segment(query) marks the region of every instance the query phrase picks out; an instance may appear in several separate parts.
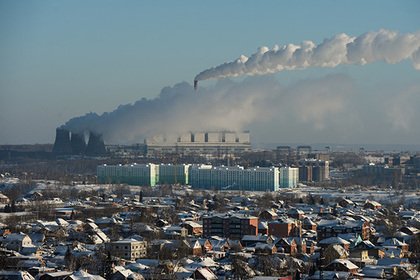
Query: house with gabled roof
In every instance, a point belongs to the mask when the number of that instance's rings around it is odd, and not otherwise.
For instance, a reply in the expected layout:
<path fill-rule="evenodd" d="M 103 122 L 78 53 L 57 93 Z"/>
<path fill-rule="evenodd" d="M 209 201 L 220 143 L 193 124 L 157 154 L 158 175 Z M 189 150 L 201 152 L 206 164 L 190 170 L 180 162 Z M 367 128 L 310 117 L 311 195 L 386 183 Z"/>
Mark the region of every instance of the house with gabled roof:
<path fill-rule="evenodd" d="M 331 244 L 324 250 L 323 255 L 325 259 L 326 264 L 328 264 L 332 262 L 333 260 L 338 259 L 346 259 L 350 256 L 349 255 L 348 251 L 344 249 L 341 245 L 337 244 Z"/>
<path fill-rule="evenodd" d="M 323 248 L 325 248 L 331 245 L 337 244 L 342 246 L 345 250 L 349 250 L 350 246 L 350 242 L 347 241 L 339 237 L 328 237 L 330 238 L 323 239 L 318 242 L 318 245 Z"/>
<path fill-rule="evenodd" d="M 382 206 L 379 202 L 371 200 L 366 200 L 365 205 L 364 203 L 363 208 L 368 209 L 377 210 L 382 208 Z"/>
<path fill-rule="evenodd" d="M 217 280 L 218 278 L 213 272 L 213 271 L 206 267 L 200 267 L 195 270 L 192 276 L 193 279 L 202 280 Z"/>
<path fill-rule="evenodd" d="M 24 248 L 27 247 L 34 247 L 32 241 L 29 236 L 29 235 L 22 233 L 12 233 L 6 235 L 2 237 L 0 237 L 0 245 L 7 249 L 12 250 L 19 252 Z"/>
<path fill-rule="evenodd" d="M 272 209 L 265 209 L 267 210 L 263 210 L 259 215 L 259 220 L 266 221 L 274 220 L 278 218 L 278 216 L 276 212 Z"/>
<path fill-rule="evenodd" d="M 274 239 L 273 237 L 268 235 L 263 235 L 260 234 L 256 235 L 244 235 L 241 240 L 241 244 L 246 247 L 254 246 L 257 243 L 264 243 L 269 244 L 273 243 Z"/>
<path fill-rule="evenodd" d="M 349 272 L 353 274 L 353 275 L 358 274 L 359 268 L 358 266 L 353 263 L 349 260 L 345 259 L 335 259 L 325 267 L 325 270 L 334 271 L 340 271 Z"/>

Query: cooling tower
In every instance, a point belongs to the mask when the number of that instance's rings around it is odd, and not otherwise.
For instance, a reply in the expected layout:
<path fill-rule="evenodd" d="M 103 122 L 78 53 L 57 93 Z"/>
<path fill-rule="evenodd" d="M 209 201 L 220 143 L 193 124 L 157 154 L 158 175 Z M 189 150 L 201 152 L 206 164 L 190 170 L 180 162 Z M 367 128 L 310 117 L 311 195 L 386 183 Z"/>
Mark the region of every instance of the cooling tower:
<path fill-rule="evenodd" d="M 82 155 L 85 153 L 86 149 L 86 145 L 83 133 L 79 134 L 80 133 L 73 133 L 72 131 L 71 136 L 71 144 L 72 154 L 75 155 Z"/>
<path fill-rule="evenodd" d="M 53 148 L 53 153 L 57 155 L 69 155 L 72 153 L 72 149 L 70 139 L 70 133 L 67 129 L 57 128 L 56 131 L 56 135 L 55 142 Z"/>
<path fill-rule="evenodd" d="M 106 153 L 105 145 L 101 135 L 90 131 L 88 144 L 86 150 L 86 155 L 91 156 L 98 156 L 105 155 Z"/>

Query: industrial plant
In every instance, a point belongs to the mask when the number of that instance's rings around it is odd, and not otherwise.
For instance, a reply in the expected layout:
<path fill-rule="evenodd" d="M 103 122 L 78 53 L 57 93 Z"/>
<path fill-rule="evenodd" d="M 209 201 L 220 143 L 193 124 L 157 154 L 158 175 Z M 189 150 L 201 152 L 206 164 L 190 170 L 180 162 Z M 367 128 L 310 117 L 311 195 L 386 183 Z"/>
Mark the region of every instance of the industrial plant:
<path fill-rule="evenodd" d="M 101 135 L 91 131 L 87 133 L 88 139 L 87 145 L 85 140 L 86 136 L 84 132 L 80 133 L 74 132 L 70 132 L 69 130 L 62 128 L 56 128 L 56 136 L 53 148 L 53 154 L 61 156 L 70 155 L 75 155 L 98 156 L 105 155 L 106 153 L 105 145 Z"/>
<path fill-rule="evenodd" d="M 199 132 L 190 132 L 179 135 L 159 135 L 152 137 L 146 138 L 145 143 L 147 147 L 147 156 L 151 157 L 174 153 L 181 155 L 201 155 L 219 157 L 227 155 L 238 155 L 242 153 L 251 151 L 250 135 L 249 131 L 238 132 L 228 131 L 203 131 Z"/>

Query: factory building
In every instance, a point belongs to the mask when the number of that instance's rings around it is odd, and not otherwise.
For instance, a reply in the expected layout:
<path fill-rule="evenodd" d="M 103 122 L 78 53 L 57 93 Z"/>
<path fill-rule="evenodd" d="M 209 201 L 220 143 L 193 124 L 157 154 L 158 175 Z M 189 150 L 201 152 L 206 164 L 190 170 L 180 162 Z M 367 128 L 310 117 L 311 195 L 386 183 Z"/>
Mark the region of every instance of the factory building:
<path fill-rule="evenodd" d="M 299 168 L 289 167 L 281 167 L 279 173 L 280 171 L 280 187 L 283 188 L 292 188 L 297 187 L 297 184 L 299 180 Z"/>
<path fill-rule="evenodd" d="M 215 132 L 191 132 L 180 135 L 159 135 L 145 139 L 145 143 L 147 147 L 147 156 L 152 157 L 159 157 L 167 154 L 190 155 L 210 156 L 215 157 L 221 157 L 229 155 L 237 155 L 242 153 L 251 151 L 250 136 L 249 131 L 240 132 L 220 131 Z"/>
<path fill-rule="evenodd" d="M 148 186 L 155 186 L 159 180 L 159 165 L 151 164 L 132 164 L 128 165 L 101 165 L 97 167 L 97 177 L 98 183 L 127 184 L 133 185 Z"/>
<path fill-rule="evenodd" d="M 279 187 L 279 169 L 274 167 L 266 168 L 257 167 L 246 169 L 240 166 L 230 167 L 221 166 L 217 167 L 214 167 L 210 165 L 200 165 L 190 167 L 190 174 L 189 182 L 192 187 L 198 189 L 236 190 L 249 191 L 277 191 Z"/>

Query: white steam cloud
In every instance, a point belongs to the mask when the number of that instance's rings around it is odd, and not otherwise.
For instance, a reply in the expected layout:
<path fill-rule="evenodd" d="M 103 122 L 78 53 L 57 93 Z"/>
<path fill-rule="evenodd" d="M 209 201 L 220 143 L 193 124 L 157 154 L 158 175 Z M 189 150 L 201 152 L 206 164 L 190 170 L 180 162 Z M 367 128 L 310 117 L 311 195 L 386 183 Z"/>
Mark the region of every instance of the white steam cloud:
<path fill-rule="evenodd" d="M 237 130 L 250 129 L 253 143 L 269 142 L 286 143 L 298 142 L 311 143 L 333 142 L 338 143 L 382 143 L 386 140 L 390 143 L 417 143 L 420 138 L 420 132 L 417 121 L 420 117 L 420 111 L 417 107 L 420 102 L 420 83 L 400 86 L 394 85 L 380 85 L 368 90 L 360 90 L 356 82 L 346 75 L 336 74 L 314 79 L 303 79 L 290 84 L 284 84 L 270 76 L 250 77 L 240 81 L 222 80 L 212 87 L 202 87 L 198 95 L 191 85 L 185 82 L 164 88 L 158 97 L 151 99 L 142 99 L 132 104 L 122 105 L 111 112 L 100 115 L 93 113 L 71 119 L 64 126 L 73 131 L 91 130 L 102 134 L 106 143 L 119 144 L 142 143 L 146 137 L 162 134 L 170 135 L 191 131 L 218 130 Z"/>
<path fill-rule="evenodd" d="M 142 99 L 132 104 L 122 105 L 111 112 L 100 115 L 91 113 L 69 120 L 63 127 L 75 132 L 92 131 L 102 134 L 106 143 L 134 143 L 142 142 L 147 137 L 162 134 L 170 135 L 193 131 L 231 130 L 236 131 L 251 129 L 262 124 L 262 126 L 273 120 L 279 121 L 283 119 L 290 118 L 299 123 L 315 123 L 315 129 L 321 129 L 328 126 L 329 118 L 334 114 L 342 110 L 344 106 L 344 99 L 350 88 L 348 78 L 340 75 L 335 75 L 316 80 L 301 81 L 297 84 L 284 86 L 274 79 L 269 77 L 253 77 L 237 83 L 229 80 L 224 80 L 213 87 L 200 89 L 200 94 L 196 93 L 191 85 L 185 82 L 164 88 L 158 97 L 151 99 Z"/>
<path fill-rule="evenodd" d="M 288 142 L 317 142 L 328 141 L 346 143 L 381 143 L 385 140 L 394 143 L 417 142 L 420 138 L 420 131 L 416 126 L 420 117 L 420 112 L 417 107 L 420 102 L 420 85 L 417 80 L 413 84 L 393 87 L 382 85 L 369 91 L 357 89 L 351 79 L 344 75 L 332 75 L 321 78 L 301 80 L 293 84 L 284 85 L 270 76 L 251 77 L 239 82 L 234 82 L 228 79 L 222 80 L 212 87 L 202 87 L 198 94 L 194 91 L 195 87 L 185 82 L 164 88 L 158 97 L 151 99 L 142 99 L 132 104 L 122 105 L 113 111 L 100 115 L 93 113 L 71 119 L 63 126 L 72 131 L 94 131 L 102 134 L 107 143 L 126 144 L 143 142 L 144 138 L 160 134 L 179 134 L 190 131 L 233 130 L 251 129 L 254 143 L 259 141 Z M 405 60 L 411 60 L 415 68 L 420 70 L 420 33 L 400 34 L 387 30 L 381 30 L 377 32 L 370 32 L 357 37 L 340 34 L 317 45 L 309 40 L 299 45 L 288 45 L 271 49 L 264 47 L 249 57 L 241 56 L 238 60 L 206 70 L 196 76 L 196 81 L 214 78 L 223 78 L 244 75 L 259 75 L 286 70 L 314 67 L 334 67 L 341 64 L 363 64 L 381 61 L 395 63 Z"/>
<path fill-rule="evenodd" d="M 420 70 L 420 32 L 401 34 L 388 30 L 382 29 L 376 32 L 369 32 L 357 37 L 353 37 L 343 33 L 335 36 L 329 39 L 325 39 L 321 44 L 317 45 L 311 41 L 305 41 L 298 45 L 290 44 L 282 46 L 275 46 L 271 50 L 267 47 L 260 47 L 257 52 L 253 54 L 249 57 L 242 55 L 234 61 L 230 62 L 205 70 L 197 75 L 194 80 L 196 81 L 240 76 L 245 75 L 261 75 L 273 73 L 286 70 L 303 69 L 310 67 L 335 67 L 341 64 L 365 64 L 377 61 L 383 61 L 393 64 L 407 59 L 411 61 L 415 69 Z"/>

